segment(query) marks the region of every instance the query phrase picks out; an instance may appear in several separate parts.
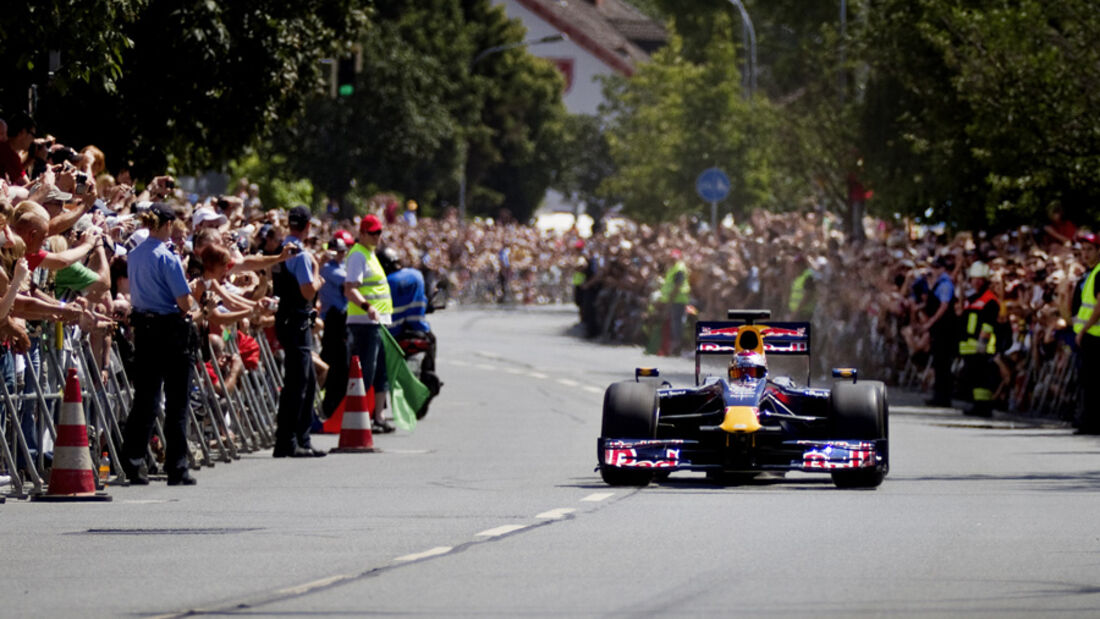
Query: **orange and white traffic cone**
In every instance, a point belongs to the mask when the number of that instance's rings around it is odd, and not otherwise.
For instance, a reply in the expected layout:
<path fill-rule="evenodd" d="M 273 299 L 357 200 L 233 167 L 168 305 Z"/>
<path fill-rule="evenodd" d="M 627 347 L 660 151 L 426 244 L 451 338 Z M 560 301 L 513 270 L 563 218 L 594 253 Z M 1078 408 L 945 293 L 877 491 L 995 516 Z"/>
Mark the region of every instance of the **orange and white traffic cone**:
<path fill-rule="evenodd" d="M 95 473 L 92 464 L 82 403 L 81 388 L 76 368 L 71 368 L 67 371 L 63 403 L 61 408 L 54 451 L 54 458 L 46 494 L 31 496 L 32 500 L 47 501 L 109 501 L 113 498 L 104 492 L 96 492 Z"/>
<path fill-rule="evenodd" d="M 352 356 L 349 371 L 349 381 L 346 395 L 343 402 L 343 418 L 338 446 L 332 449 L 331 453 L 365 453 L 378 451 L 373 445 L 372 422 L 369 401 L 363 379 L 361 366 L 358 356 Z"/>

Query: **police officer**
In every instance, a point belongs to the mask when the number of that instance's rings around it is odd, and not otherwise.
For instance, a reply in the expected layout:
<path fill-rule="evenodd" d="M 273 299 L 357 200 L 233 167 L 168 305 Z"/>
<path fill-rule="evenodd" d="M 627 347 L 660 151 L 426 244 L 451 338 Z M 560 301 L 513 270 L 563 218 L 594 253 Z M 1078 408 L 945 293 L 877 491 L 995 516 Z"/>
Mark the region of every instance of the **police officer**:
<path fill-rule="evenodd" d="M 971 398 L 972 406 L 965 414 L 991 418 L 993 411 L 992 388 L 998 376 L 996 367 L 992 360 L 996 349 L 995 325 L 1000 311 L 1000 304 L 989 284 L 989 267 L 978 260 L 969 267 L 968 274 L 973 292 L 967 297 L 961 318 L 962 332 L 958 351 L 964 362 L 961 379 L 964 393 Z"/>
<path fill-rule="evenodd" d="M 1088 270 L 1078 284 L 1080 291 L 1080 301 L 1073 322 L 1079 362 L 1078 373 L 1081 393 L 1080 414 L 1077 433 L 1082 434 L 1100 434 L 1100 398 L 1100 386 L 1095 379 L 1099 374 L 1100 366 L 1100 312 L 1096 311 L 1096 294 L 1097 276 L 1100 271 L 1100 237 L 1090 233 L 1080 235 L 1082 259 Z"/>
<path fill-rule="evenodd" d="M 326 376 L 322 412 L 326 419 L 332 416 L 345 396 L 348 377 L 348 352 L 346 336 L 347 300 L 344 290 L 346 275 L 344 260 L 347 254 L 348 246 L 344 238 L 338 236 L 329 243 L 329 250 L 333 253 L 331 258 L 320 270 L 323 283 L 319 295 L 321 306 L 321 314 L 324 324 L 321 355 L 322 360 L 329 364 L 329 370 Z M 339 233 L 350 235 L 342 229 Z"/>
<path fill-rule="evenodd" d="M 954 308 L 955 286 L 948 272 L 954 267 L 949 257 L 941 255 L 934 260 L 932 275 L 933 279 L 924 309 L 927 318 L 921 328 L 929 333 L 931 342 L 932 364 L 934 372 L 933 397 L 925 402 L 930 406 L 951 407 L 951 401 L 953 377 L 951 367 L 957 350 L 957 335 L 955 331 L 955 313 Z"/>
<path fill-rule="evenodd" d="M 288 212 L 288 234 L 283 243 L 299 248 L 294 256 L 274 267 L 272 271 L 274 293 L 281 299 L 275 317 L 276 336 L 284 351 L 284 385 L 280 395 L 273 457 L 321 457 L 326 453 L 312 448 L 310 433 L 313 406 L 317 381 L 312 359 L 312 322 L 316 315 L 313 306 L 315 297 L 322 284 L 317 264 L 308 253 L 300 250 L 302 238 L 307 238 L 311 223 L 311 214 L 305 206 L 296 206 Z"/>
<path fill-rule="evenodd" d="M 385 358 L 380 329 L 392 323 L 393 305 L 385 273 L 375 253 L 382 235 L 382 223 L 375 215 L 367 215 L 361 220 L 357 242 L 349 251 L 346 268 L 345 294 L 349 300 L 347 320 L 348 342 L 350 354 L 358 356 L 361 365 L 364 383 L 372 385 L 375 391 L 374 431 L 384 433 L 393 431 L 394 427 L 384 419 L 382 412 L 388 385 L 385 367 Z"/>
<path fill-rule="evenodd" d="M 149 230 L 149 237 L 129 253 L 127 262 L 132 304 L 131 320 L 134 342 L 134 396 L 132 408 L 126 422 L 121 466 L 131 484 L 149 484 L 145 468 L 147 448 L 152 435 L 162 388 L 164 392 L 165 469 L 168 485 L 194 485 L 197 481 L 188 473 L 187 442 L 189 416 L 187 410 L 196 339 L 193 325 L 187 313 L 192 307 L 192 292 L 179 259 L 167 246 L 176 215 L 169 205 L 157 202 L 140 215 L 141 221 Z"/>

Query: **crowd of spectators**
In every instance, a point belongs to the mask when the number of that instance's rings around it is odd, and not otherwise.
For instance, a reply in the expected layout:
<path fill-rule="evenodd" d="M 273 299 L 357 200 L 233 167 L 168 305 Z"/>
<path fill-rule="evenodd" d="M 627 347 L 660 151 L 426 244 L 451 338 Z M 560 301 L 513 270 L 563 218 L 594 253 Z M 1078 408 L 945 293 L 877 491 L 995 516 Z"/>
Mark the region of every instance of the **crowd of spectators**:
<path fill-rule="evenodd" d="M 701 319 L 723 319 L 727 308 L 771 308 L 776 319 L 813 320 L 817 376 L 833 365 L 859 364 L 871 375 L 930 389 L 929 337 L 922 296 L 928 293 L 933 263 L 938 257 L 948 265 L 960 299 L 967 293 L 966 269 L 977 260 L 986 263 L 1000 307 L 997 364 L 1001 379 L 993 397 L 1000 409 L 1054 413 L 1053 403 L 1067 403 L 1073 372 L 1072 306 L 1075 286 L 1085 271 L 1077 249 L 1077 229 L 1055 208 L 1046 227 L 950 233 L 900 220 L 865 220 L 866 239 L 856 244 L 845 237 L 838 218 L 827 212 L 754 213 L 716 231 L 688 218 L 653 226 L 620 218 L 606 221 L 600 233 L 583 238 L 575 229 L 557 233 L 510 219 L 460 221 L 452 209 L 437 217 L 424 217 L 415 202 L 382 195 L 365 207 L 386 221 L 385 246 L 396 250 L 403 264 L 421 268 L 431 288 L 460 303 L 556 304 L 577 302 L 584 336 L 612 342 L 652 345 L 666 312 L 659 292 L 666 273 L 676 259 L 686 264 L 691 292 L 690 314 Z M 130 304 L 126 255 L 149 234 L 139 223 L 141 213 L 157 201 L 167 202 L 177 215 L 171 243 L 204 300 L 195 313 L 214 353 L 208 355 L 231 384 L 250 360 L 227 354 L 220 335 L 225 326 L 270 326 L 275 306 L 268 267 L 290 256 L 280 244 L 287 231 L 286 205 L 261 205 L 257 186 L 244 179 L 224 195 L 200 196 L 186 193 L 170 175 L 134 180 L 128 163 L 112 163 L 93 145 L 78 150 L 39 133 L 32 120 L 19 114 L 0 127 L 0 293 L 0 368 L 13 389 L 17 382 L 12 354 L 29 349 L 40 320 L 78 324 L 105 357 L 112 338 L 125 343 Z M 333 258 L 327 246 L 343 230 L 356 230 L 357 222 L 316 217 L 302 245 L 321 265 Z M 327 364 L 313 357 L 322 381 Z M 689 322 L 679 337 L 690 339 Z"/>

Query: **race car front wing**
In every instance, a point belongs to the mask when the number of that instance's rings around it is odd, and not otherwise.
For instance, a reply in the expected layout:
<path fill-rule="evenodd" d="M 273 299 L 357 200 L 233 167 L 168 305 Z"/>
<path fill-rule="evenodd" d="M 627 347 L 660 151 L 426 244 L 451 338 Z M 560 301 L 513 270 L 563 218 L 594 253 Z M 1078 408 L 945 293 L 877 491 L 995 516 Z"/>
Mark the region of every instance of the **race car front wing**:
<path fill-rule="evenodd" d="M 762 464 L 751 468 L 758 470 L 789 470 L 813 472 L 827 472 L 846 469 L 865 469 L 887 466 L 887 440 L 794 440 L 781 442 L 782 447 L 789 448 L 792 454 L 801 454 L 786 464 Z M 699 441 L 676 439 L 617 439 L 600 437 L 598 441 L 598 465 L 630 469 L 645 468 L 672 472 L 680 470 L 701 471 L 722 469 L 722 465 L 692 462 L 692 454 L 699 449 Z"/>

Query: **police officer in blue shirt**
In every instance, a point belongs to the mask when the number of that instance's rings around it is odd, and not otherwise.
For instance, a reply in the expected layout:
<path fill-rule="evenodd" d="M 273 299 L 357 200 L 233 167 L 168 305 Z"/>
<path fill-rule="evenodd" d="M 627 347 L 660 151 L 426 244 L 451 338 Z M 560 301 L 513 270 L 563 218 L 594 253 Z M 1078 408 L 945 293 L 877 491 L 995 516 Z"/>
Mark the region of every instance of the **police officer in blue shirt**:
<path fill-rule="evenodd" d="M 134 396 L 132 408 L 126 422 L 121 466 L 131 484 L 149 484 L 145 468 L 148 445 L 153 432 L 162 386 L 164 394 L 165 471 L 170 485 L 194 485 L 197 481 L 188 473 L 187 442 L 189 416 L 187 410 L 196 339 L 193 323 L 187 313 L 192 307 L 192 292 L 180 261 L 167 244 L 176 215 L 169 205 L 157 202 L 140 215 L 141 222 L 149 229 L 149 237 L 129 253 L 127 261 L 131 295 L 134 348 Z"/>
<path fill-rule="evenodd" d="M 312 412 L 317 383 L 315 370 L 312 360 L 312 324 L 315 317 L 314 300 L 322 284 L 317 264 L 306 251 L 299 251 L 285 262 L 276 265 L 272 271 L 275 296 L 281 298 L 275 318 L 276 337 L 284 350 L 284 385 L 280 395 L 273 457 L 321 457 L 326 453 L 312 448 L 310 433 L 312 421 Z M 307 238 L 311 223 L 311 214 L 305 206 L 296 206 L 288 212 L 289 233 L 283 242 L 300 248 L 300 239 Z"/>
<path fill-rule="evenodd" d="M 320 272 L 323 283 L 319 295 L 321 306 L 321 314 L 324 324 L 321 355 L 322 360 L 329 364 L 322 406 L 322 414 L 326 420 L 331 417 L 339 406 L 346 393 L 348 377 L 348 352 L 346 334 L 347 312 L 348 301 L 344 291 L 346 272 L 344 264 L 348 248 L 347 244 L 343 238 L 334 238 L 329 244 L 329 249 L 333 254 L 332 258 L 322 266 Z"/>

